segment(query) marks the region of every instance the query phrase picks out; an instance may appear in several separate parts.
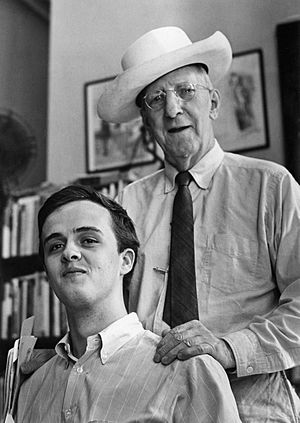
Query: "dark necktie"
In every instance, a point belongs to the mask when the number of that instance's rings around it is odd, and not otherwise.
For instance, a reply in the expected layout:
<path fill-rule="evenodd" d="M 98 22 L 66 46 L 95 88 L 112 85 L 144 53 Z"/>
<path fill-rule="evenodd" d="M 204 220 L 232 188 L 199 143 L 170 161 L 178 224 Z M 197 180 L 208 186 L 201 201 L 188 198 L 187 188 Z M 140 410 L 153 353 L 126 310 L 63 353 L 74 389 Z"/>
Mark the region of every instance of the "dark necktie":
<path fill-rule="evenodd" d="M 196 286 L 194 250 L 194 239 L 193 208 L 191 194 L 188 186 L 192 178 L 189 172 L 181 172 L 177 175 L 175 180 L 178 186 L 178 190 L 175 196 L 173 207 L 173 214 L 171 228 L 171 237 L 170 260 L 168 282 L 163 319 L 168 324 L 173 327 L 194 319 L 199 319 Z"/>

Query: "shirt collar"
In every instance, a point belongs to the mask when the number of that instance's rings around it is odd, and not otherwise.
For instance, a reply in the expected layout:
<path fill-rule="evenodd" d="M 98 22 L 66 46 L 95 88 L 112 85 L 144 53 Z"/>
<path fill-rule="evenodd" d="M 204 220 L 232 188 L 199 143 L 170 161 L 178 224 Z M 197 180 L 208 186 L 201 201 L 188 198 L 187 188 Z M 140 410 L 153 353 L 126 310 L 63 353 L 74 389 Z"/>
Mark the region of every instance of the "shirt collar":
<path fill-rule="evenodd" d="M 71 351 L 70 340 L 70 334 L 69 332 L 64 335 L 64 337 L 56 344 L 55 349 L 56 353 L 61 357 L 66 360 L 71 359 L 71 360 L 76 362 L 78 359 L 74 356 L 73 355 Z"/>
<path fill-rule="evenodd" d="M 102 363 L 105 364 L 114 353 L 118 350 L 131 339 L 140 333 L 144 331 L 143 327 L 136 314 L 137 313 L 131 313 L 114 322 L 102 331 L 101 330 L 100 334 L 102 341 L 102 347 L 100 355 Z"/>
<path fill-rule="evenodd" d="M 99 352 L 100 358 L 103 364 L 105 364 L 113 354 L 132 338 L 139 333 L 144 331 L 143 327 L 135 313 L 131 313 L 117 320 L 100 332 L 87 338 L 87 347 L 86 351 L 96 349 L 102 347 Z M 79 359 L 73 356 L 70 345 L 70 333 L 68 332 L 58 343 L 55 348 L 57 354 L 66 360 L 70 359 L 75 362 Z"/>
<path fill-rule="evenodd" d="M 220 165 L 224 157 L 224 152 L 221 148 L 216 140 L 215 141 L 213 147 L 203 156 L 196 165 L 189 170 L 194 180 L 199 187 L 203 189 L 207 189 L 214 174 L 217 169 Z M 178 172 L 179 171 L 167 162 L 165 162 L 165 172 L 166 176 L 165 181 L 165 193 L 172 191 L 175 187 L 175 178 Z"/>

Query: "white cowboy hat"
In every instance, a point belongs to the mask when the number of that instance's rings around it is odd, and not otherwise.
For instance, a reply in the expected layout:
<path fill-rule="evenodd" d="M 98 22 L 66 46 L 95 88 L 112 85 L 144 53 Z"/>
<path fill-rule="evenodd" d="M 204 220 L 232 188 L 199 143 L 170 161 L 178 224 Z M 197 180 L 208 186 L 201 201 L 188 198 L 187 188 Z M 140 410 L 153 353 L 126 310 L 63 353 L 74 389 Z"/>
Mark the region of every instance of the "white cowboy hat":
<path fill-rule="evenodd" d="M 98 103 L 98 116 L 104 120 L 117 123 L 126 122 L 136 118 L 140 115 L 136 100 L 137 95 L 148 85 L 160 77 L 180 67 L 195 63 L 201 63 L 206 65 L 211 80 L 213 84 L 223 77 L 230 67 L 232 56 L 231 46 L 225 35 L 218 31 L 208 38 L 192 43 L 184 31 L 177 27 L 162 27 L 148 32 L 131 44 L 124 54 L 121 63 L 124 72 L 119 75 L 111 82 L 106 85 Z"/>

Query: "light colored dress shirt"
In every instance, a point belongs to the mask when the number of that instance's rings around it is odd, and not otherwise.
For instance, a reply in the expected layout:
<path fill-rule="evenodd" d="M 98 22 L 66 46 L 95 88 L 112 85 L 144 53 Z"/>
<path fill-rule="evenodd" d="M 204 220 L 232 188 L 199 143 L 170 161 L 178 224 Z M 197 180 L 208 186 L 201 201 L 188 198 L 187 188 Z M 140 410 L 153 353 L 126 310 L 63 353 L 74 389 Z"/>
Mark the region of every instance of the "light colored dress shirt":
<path fill-rule="evenodd" d="M 86 351 L 80 359 L 76 359 L 71 353 L 68 334 L 56 346 L 57 355 L 41 367 L 22 385 L 18 402 L 17 423 L 48 423 L 65 422 L 69 423 L 108 422 L 138 423 L 149 422 L 157 423 L 161 422 L 230 423 L 240 422 L 236 405 L 227 376 L 221 365 L 208 355 L 183 362 L 176 361 L 170 366 L 154 363 L 153 356 L 160 337 L 149 331 L 144 330 L 135 313 L 132 313 L 118 320 L 96 335 L 88 338 Z"/>
<path fill-rule="evenodd" d="M 300 187 L 286 169 L 274 163 L 224 152 L 216 141 L 213 147 L 190 171 L 193 177 L 190 188 L 193 201 L 196 272 L 199 314 L 201 322 L 218 337 L 223 337 L 232 348 L 236 362 L 236 379 L 231 383 L 242 413 L 249 415 L 253 414 L 253 405 L 246 411 L 252 393 L 257 395 L 255 401 L 260 408 L 270 401 L 268 387 L 271 374 L 300 364 Z M 170 227 L 174 197 L 177 190 L 175 183 L 176 169 L 166 162 L 165 168 L 126 187 L 118 199 L 135 223 L 141 244 L 140 254 L 129 290 L 129 311 L 136 311 L 144 326 L 159 334 L 168 327 L 162 319 L 167 284 L 170 240 Z M 285 375 L 279 373 L 276 379 L 288 402 Z M 287 420 L 277 420 L 273 421 L 296 421 L 289 415 Z M 258 381 L 264 381 L 259 390 Z"/>

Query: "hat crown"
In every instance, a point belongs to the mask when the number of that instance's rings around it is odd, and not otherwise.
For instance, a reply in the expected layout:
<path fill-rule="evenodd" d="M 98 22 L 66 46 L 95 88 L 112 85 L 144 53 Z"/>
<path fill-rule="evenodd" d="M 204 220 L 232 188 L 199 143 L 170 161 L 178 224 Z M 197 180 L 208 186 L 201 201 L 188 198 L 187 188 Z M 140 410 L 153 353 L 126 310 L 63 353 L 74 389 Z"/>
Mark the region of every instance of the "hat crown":
<path fill-rule="evenodd" d="M 138 66 L 146 62 L 154 59 L 165 54 L 179 49 L 179 48 L 188 46 L 192 44 L 192 42 L 183 30 L 177 27 L 163 27 L 152 30 L 139 38 L 132 44 L 129 47 L 124 54 L 121 61 L 122 67 L 124 71 L 132 67 Z"/>

